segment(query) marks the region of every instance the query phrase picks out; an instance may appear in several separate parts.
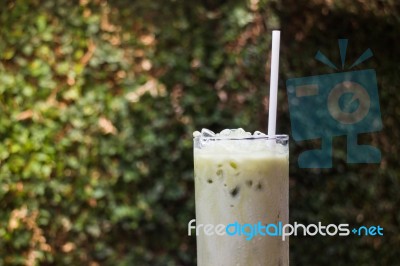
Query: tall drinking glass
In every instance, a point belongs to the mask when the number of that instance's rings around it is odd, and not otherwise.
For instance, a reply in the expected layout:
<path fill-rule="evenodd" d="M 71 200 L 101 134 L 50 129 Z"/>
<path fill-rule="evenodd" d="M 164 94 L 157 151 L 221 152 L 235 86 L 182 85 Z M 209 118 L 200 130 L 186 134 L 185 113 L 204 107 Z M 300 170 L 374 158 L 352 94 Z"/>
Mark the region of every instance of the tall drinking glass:
<path fill-rule="evenodd" d="M 275 228 L 269 228 L 271 235 L 256 234 L 249 240 L 250 232 L 254 233 L 254 226 L 260 222 L 260 225 L 288 223 L 288 180 L 289 166 L 288 135 L 282 135 L 268 136 L 261 133 L 255 134 L 229 135 L 197 134 L 194 138 L 194 162 L 196 217 L 196 226 L 199 233 L 197 237 L 197 261 L 199 266 L 226 265 L 226 266 L 239 265 L 250 266 L 254 265 L 283 266 L 289 264 L 289 245 L 288 240 L 284 241 L 278 236 L 272 236 Z M 225 233 L 215 226 L 219 224 L 227 225 L 232 224 L 228 230 L 232 233 L 236 231 L 235 235 Z M 242 232 L 238 226 L 242 227 L 246 224 L 252 224 L 252 229 L 248 226 Z M 216 232 L 211 232 L 210 227 L 206 228 L 207 224 L 213 224 Z M 198 227 L 203 224 L 203 228 Z"/>

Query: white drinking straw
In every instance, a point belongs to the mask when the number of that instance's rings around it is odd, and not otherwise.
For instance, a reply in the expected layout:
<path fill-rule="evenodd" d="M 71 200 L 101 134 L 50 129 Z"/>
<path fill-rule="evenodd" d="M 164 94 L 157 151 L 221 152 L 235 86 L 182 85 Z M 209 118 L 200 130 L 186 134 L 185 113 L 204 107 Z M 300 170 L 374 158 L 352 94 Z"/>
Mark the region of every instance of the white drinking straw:
<path fill-rule="evenodd" d="M 269 107 L 268 130 L 268 136 L 272 136 L 276 134 L 276 126 L 277 104 L 277 95 L 278 85 L 279 63 L 280 37 L 280 31 L 274 30 L 272 33 L 272 41 L 271 64 L 270 87 L 269 103 Z"/>

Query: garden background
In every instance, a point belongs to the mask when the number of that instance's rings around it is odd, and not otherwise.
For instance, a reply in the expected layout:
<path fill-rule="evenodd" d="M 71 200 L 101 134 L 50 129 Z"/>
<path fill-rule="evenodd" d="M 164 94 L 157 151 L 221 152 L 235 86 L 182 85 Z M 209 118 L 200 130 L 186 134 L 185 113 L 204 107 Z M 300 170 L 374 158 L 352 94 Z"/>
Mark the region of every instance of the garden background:
<path fill-rule="evenodd" d="M 195 238 L 187 236 L 187 222 L 194 217 L 194 188 L 192 167 L 192 131 L 205 127 L 215 130 L 242 127 L 249 131 L 265 130 L 267 123 L 270 43 L 272 29 L 282 30 L 280 70 L 278 132 L 291 134 L 285 82 L 288 78 L 330 73 L 335 71 L 313 59 L 319 49 L 335 63 L 340 62 L 337 38 L 349 38 L 348 62 L 352 62 L 369 47 L 375 56 L 354 69 L 375 69 L 377 74 L 383 125 L 382 132 L 362 135 L 361 141 L 375 145 L 382 151 L 382 162 L 378 164 L 350 165 L 346 163 L 345 136 L 334 139 L 334 168 L 323 170 L 298 169 L 297 154 L 315 144 L 290 142 L 290 222 L 316 223 L 349 223 L 353 225 L 381 225 L 384 229 L 384 237 L 292 237 L 290 241 L 291 265 L 399 265 L 400 183 L 400 118 L 400 75 L 398 42 L 400 34 L 400 6 L 397 0 L 259 0 L 239 1 L 207 0 L 195 1 L 173 0 L 156 1 L 56 0 L 4 0 L 0 5 L 0 265 L 195 265 L 196 251 Z"/>

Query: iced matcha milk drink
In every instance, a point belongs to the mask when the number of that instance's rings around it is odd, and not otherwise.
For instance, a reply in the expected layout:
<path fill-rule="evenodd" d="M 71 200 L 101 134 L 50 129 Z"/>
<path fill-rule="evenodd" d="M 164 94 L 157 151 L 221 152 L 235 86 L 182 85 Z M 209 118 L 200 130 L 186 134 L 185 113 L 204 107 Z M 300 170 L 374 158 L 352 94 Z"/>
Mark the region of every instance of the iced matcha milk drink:
<path fill-rule="evenodd" d="M 195 184 L 196 226 L 210 224 L 216 225 L 221 224 L 227 225 L 236 222 L 240 224 L 256 224 L 260 221 L 263 225 L 273 223 L 288 223 L 288 136 L 284 135 L 272 136 L 267 136 L 259 132 L 252 134 L 241 129 L 235 130 L 225 130 L 218 134 L 203 129 L 201 133 L 194 132 L 194 162 Z M 264 236 L 258 235 L 249 240 L 243 235 L 206 235 L 204 230 L 200 230 L 197 239 L 197 261 L 199 266 L 224 265 L 228 266 L 237 265 L 249 266 L 256 265 L 280 266 L 289 265 L 289 245 L 288 240 L 284 241 L 278 236 Z"/>

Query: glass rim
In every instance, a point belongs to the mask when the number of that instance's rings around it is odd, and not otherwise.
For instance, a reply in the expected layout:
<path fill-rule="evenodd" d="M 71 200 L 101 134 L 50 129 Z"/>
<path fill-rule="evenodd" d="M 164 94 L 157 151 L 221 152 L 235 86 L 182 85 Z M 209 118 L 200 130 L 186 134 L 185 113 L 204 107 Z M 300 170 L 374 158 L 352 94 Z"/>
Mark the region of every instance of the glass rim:
<path fill-rule="evenodd" d="M 201 135 L 199 136 L 193 137 L 194 141 L 196 139 L 200 139 L 200 138 L 208 140 L 278 140 L 285 141 L 289 140 L 289 135 L 285 134 L 278 134 L 274 135 L 261 135 L 241 136 L 230 137 L 228 136 L 214 136 L 202 137 Z"/>

